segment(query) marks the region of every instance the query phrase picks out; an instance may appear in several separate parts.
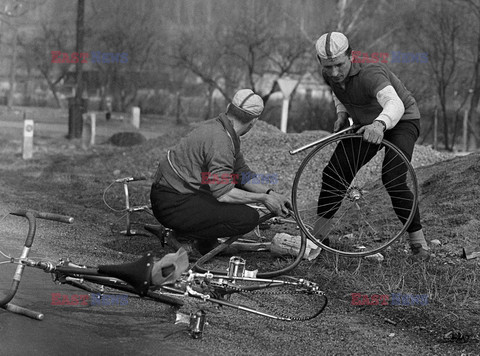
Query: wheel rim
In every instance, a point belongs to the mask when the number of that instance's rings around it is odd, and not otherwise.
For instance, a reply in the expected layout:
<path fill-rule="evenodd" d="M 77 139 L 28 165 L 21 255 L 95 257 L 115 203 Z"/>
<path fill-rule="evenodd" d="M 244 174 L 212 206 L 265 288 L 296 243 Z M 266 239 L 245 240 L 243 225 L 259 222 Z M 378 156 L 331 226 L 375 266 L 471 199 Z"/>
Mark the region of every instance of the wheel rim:
<path fill-rule="evenodd" d="M 390 142 L 384 140 L 381 145 L 369 144 L 356 134 L 349 134 L 327 140 L 307 155 L 296 174 L 292 191 L 292 203 L 300 227 L 307 237 L 325 250 L 345 256 L 359 257 L 374 254 L 385 249 L 402 235 L 413 220 L 417 204 L 417 183 L 414 171 L 404 154 Z M 319 201 L 321 214 L 329 215 L 336 210 L 333 216 L 327 216 L 322 220 L 331 225 L 324 236 L 329 239 L 329 246 L 323 245 L 321 240 L 314 238 L 312 227 L 318 221 Z M 329 199 L 319 199 L 319 192 L 323 189 L 330 192 Z M 332 182 L 343 189 L 341 194 L 331 187 Z M 331 200 L 335 195 L 339 197 L 340 203 L 332 205 Z M 335 164 L 323 172 L 332 157 Z M 392 200 L 385 186 L 388 186 L 396 199 Z M 382 162 L 384 166 L 385 185 L 382 181 Z M 344 176 L 355 176 L 351 183 Z M 393 174 L 394 170 L 402 169 L 402 174 Z M 407 189 L 411 192 L 409 197 L 404 196 Z M 406 186 L 402 187 L 401 183 L 404 178 Z M 398 218 L 397 213 L 402 216 L 403 222 Z M 340 161 L 345 163 L 340 170 Z M 331 203 L 324 204 L 326 200 Z M 327 208 L 332 206 L 336 209 Z"/>

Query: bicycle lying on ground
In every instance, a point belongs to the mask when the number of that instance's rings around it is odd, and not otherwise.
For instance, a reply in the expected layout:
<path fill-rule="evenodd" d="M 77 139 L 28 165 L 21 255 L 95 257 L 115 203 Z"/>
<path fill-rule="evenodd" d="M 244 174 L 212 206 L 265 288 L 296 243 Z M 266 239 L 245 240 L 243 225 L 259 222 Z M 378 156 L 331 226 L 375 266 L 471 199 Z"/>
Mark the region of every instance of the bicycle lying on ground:
<path fill-rule="evenodd" d="M 21 255 L 17 259 L 0 251 L 5 258 L 0 264 L 17 264 L 10 290 L 0 297 L 0 307 L 12 312 L 25 315 L 38 320 L 43 320 L 43 314 L 10 303 L 17 291 L 23 274 L 26 267 L 37 268 L 51 274 L 56 283 L 67 284 L 95 294 L 100 297 L 109 289 L 118 290 L 179 308 L 187 301 L 196 301 L 202 304 L 206 302 L 281 321 L 305 321 L 316 317 L 323 311 L 327 303 L 327 298 L 317 284 L 300 278 L 286 277 L 267 279 L 251 277 L 245 269 L 245 261 L 238 257 L 231 257 L 228 275 L 217 275 L 209 272 L 203 273 L 196 273 L 190 270 L 183 274 L 172 282 L 157 284 L 151 284 L 155 278 L 152 271 L 156 269 L 155 264 L 165 260 L 156 260 L 151 252 L 135 262 L 117 265 L 83 266 L 64 259 L 57 263 L 46 260 L 28 258 L 35 236 L 37 218 L 67 223 L 73 223 L 72 217 L 21 209 L 10 214 L 28 218 L 29 229 Z M 171 263 L 161 267 L 161 276 L 168 277 L 176 267 L 176 263 Z M 177 251 L 178 255 L 185 251 Z M 177 275 L 182 271 L 176 271 Z"/>

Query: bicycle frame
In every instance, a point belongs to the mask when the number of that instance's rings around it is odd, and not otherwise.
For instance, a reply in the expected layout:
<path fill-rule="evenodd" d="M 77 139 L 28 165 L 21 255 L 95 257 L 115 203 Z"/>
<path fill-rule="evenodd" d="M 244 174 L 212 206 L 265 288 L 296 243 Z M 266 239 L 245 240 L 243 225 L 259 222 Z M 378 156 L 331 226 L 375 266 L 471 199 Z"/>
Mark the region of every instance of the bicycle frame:
<path fill-rule="evenodd" d="M 130 201 L 128 183 L 138 181 L 146 180 L 146 178 L 142 176 L 138 177 L 132 176 L 134 177 L 128 177 L 116 179 L 114 183 L 119 183 L 123 184 L 124 191 L 125 197 L 125 210 L 127 211 L 126 218 L 126 230 L 121 231 L 121 235 L 122 234 L 129 236 L 137 235 L 137 231 L 131 229 L 131 224 L 130 217 L 132 213 L 136 212 L 140 212 L 151 208 L 147 205 L 131 207 L 130 205 Z"/>
<path fill-rule="evenodd" d="M 310 293 L 320 293 L 323 295 L 318 286 L 314 283 L 301 279 L 297 282 L 292 282 L 281 280 L 241 277 L 233 275 L 231 276 L 217 275 L 209 272 L 205 273 L 194 273 L 191 269 L 188 273 L 186 283 L 186 294 L 193 297 L 206 301 L 207 300 L 213 303 L 223 306 L 227 306 L 231 308 L 244 311 L 272 319 L 282 321 L 294 321 L 295 318 L 279 316 L 253 309 L 246 306 L 228 302 L 228 301 L 216 298 L 212 298 L 210 295 L 198 292 L 192 287 L 192 283 L 197 280 L 213 281 L 217 281 L 222 285 L 227 286 L 229 281 L 231 282 L 230 287 L 237 281 L 251 281 L 263 283 L 264 284 L 247 287 L 242 287 L 243 290 L 260 290 L 288 284 L 299 288 L 303 287 L 308 289 Z M 318 316 L 324 309 L 326 305 L 325 305 L 311 318 Z M 167 290 L 174 292 L 177 290 L 167 287 L 163 287 Z M 230 294 L 235 293 L 235 291 L 227 292 L 224 294 Z"/>
<path fill-rule="evenodd" d="M 18 259 L 19 264 L 16 269 L 10 289 L 0 301 L 0 306 L 9 311 L 19 314 L 25 315 L 34 319 L 43 320 L 44 316 L 42 313 L 31 310 L 9 303 L 14 297 L 18 289 L 25 267 L 33 267 L 41 269 L 47 272 L 51 272 L 56 274 L 57 281 L 77 287 L 90 292 L 103 292 L 103 288 L 99 290 L 89 287 L 83 284 L 84 279 L 93 283 L 100 284 L 131 293 L 140 294 L 137 289 L 120 279 L 102 275 L 97 268 L 75 265 L 65 261 L 66 265 L 55 265 L 50 262 L 41 261 L 37 262 L 29 259 L 28 257 L 34 238 L 36 230 L 36 218 L 56 221 L 66 223 L 73 223 L 73 218 L 66 216 L 55 214 L 45 213 L 34 211 L 20 210 L 10 213 L 13 215 L 22 216 L 27 218 L 29 223 L 29 228 L 24 246 L 21 255 Z M 156 298 L 153 293 L 147 291 L 145 296 Z"/>
<path fill-rule="evenodd" d="M 191 271 L 185 274 L 173 285 L 151 286 L 151 272 L 153 265 L 153 256 L 147 254 L 136 262 L 117 265 L 107 265 L 92 267 L 75 264 L 69 261 L 61 261 L 58 265 L 48 261 L 37 261 L 28 258 L 29 252 L 33 243 L 36 227 L 36 218 L 40 218 L 67 223 L 73 223 L 73 218 L 60 215 L 21 210 L 11 214 L 26 217 L 29 222 L 29 229 L 24 247 L 20 259 L 10 258 L 10 262 L 18 264 L 10 290 L 0 301 L 0 306 L 9 311 L 39 320 L 43 320 L 43 314 L 10 303 L 17 291 L 25 267 L 34 267 L 55 275 L 55 281 L 64 284 L 68 284 L 92 293 L 104 294 L 104 286 L 149 298 L 156 301 L 177 306 L 182 306 L 183 302 L 168 295 L 191 297 L 269 318 L 283 321 L 308 320 L 317 316 L 324 310 L 327 302 L 326 296 L 321 292 L 316 284 L 302 279 L 288 280 L 280 280 L 249 278 L 232 271 L 229 276 L 217 275 L 210 273 L 195 273 Z M 215 287 L 218 295 L 222 296 L 249 291 L 253 291 L 282 286 L 288 286 L 305 291 L 305 293 L 320 295 L 326 302 L 315 313 L 307 318 L 289 317 L 262 311 L 214 297 L 202 290 L 198 291 L 195 287 L 205 283 Z M 251 286 L 240 286 L 236 283 L 240 281 L 254 282 L 259 284 Z M 101 287 L 99 289 L 84 284 L 85 280 Z"/>
<path fill-rule="evenodd" d="M 22 261 L 27 259 L 33 242 L 36 230 L 36 218 L 38 218 L 72 224 L 74 219 L 72 217 L 49 213 L 44 213 L 31 210 L 19 210 L 11 213 L 13 215 L 22 216 L 28 218 L 29 227 L 25 243 L 19 260 Z M 3 298 L 0 299 L 0 307 L 15 313 L 24 315 L 38 320 L 42 320 L 44 316 L 42 313 L 37 312 L 9 303 L 13 298 L 17 291 L 26 265 L 20 262 L 16 269 L 10 289 Z"/>

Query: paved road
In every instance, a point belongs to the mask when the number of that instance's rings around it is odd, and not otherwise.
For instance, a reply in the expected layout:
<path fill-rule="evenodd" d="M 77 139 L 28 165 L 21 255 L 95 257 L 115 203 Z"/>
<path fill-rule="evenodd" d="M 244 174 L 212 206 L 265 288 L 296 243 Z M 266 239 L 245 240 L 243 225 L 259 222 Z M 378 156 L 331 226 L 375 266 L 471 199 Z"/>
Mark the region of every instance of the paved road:
<path fill-rule="evenodd" d="M 181 326 L 175 326 L 171 311 L 163 314 L 145 311 L 141 312 L 132 305 L 136 303 L 151 303 L 130 299 L 128 304 L 124 306 L 66 305 L 52 305 L 52 293 L 59 293 L 63 295 L 86 294 L 80 290 L 67 286 L 54 284 L 49 275 L 40 270 L 26 269 L 19 290 L 12 303 L 44 313 L 44 320 L 38 321 L 0 309 L 0 355 L 25 355 L 33 351 L 37 355 L 203 355 L 197 351 L 184 345 L 186 338 L 190 338 L 183 330 Z M 4 288 L 9 276 L 6 272 L 12 272 L 11 268 L 0 268 L 0 288 Z"/>

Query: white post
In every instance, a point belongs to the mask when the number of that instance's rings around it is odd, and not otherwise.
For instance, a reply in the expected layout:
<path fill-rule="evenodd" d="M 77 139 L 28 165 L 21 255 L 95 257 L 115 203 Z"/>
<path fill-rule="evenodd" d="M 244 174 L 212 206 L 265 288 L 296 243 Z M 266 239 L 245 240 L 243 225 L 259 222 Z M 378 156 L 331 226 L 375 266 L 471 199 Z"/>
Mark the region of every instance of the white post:
<path fill-rule="evenodd" d="M 95 144 L 96 126 L 96 117 L 95 113 L 87 113 L 82 115 L 83 119 L 82 142 L 82 148 L 85 149 Z"/>
<path fill-rule="evenodd" d="M 289 103 L 289 98 L 284 98 L 282 104 L 281 126 L 281 131 L 285 133 L 287 132 L 288 115 Z"/>
<path fill-rule="evenodd" d="M 84 113 L 83 115 L 82 113 L 82 126 L 83 124 L 81 140 L 82 146 L 84 150 L 88 149 L 90 141 L 91 141 L 91 126 L 89 120 L 88 113 Z"/>
<path fill-rule="evenodd" d="M 131 122 L 134 127 L 138 129 L 140 128 L 140 108 L 138 107 L 132 107 L 132 109 Z"/>
<path fill-rule="evenodd" d="M 435 108 L 434 115 L 434 132 L 433 147 L 436 151 L 438 148 L 438 132 L 437 134 L 438 128 L 438 112 L 437 108 Z"/>
<path fill-rule="evenodd" d="M 296 86 L 298 82 L 295 80 L 288 78 L 279 78 L 277 82 L 283 94 L 282 112 L 281 121 L 281 131 L 285 133 L 287 132 L 289 102 L 291 94 Z"/>
<path fill-rule="evenodd" d="M 91 127 L 91 132 L 90 145 L 95 145 L 96 127 L 96 115 L 95 113 L 91 113 L 90 115 Z"/>
<path fill-rule="evenodd" d="M 34 121 L 30 119 L 24 119 L 23 143 L 23 151 L 22 155 L 23 159 L 31 159 L 33 156 L 33 147 L 34 125 Z"/>

